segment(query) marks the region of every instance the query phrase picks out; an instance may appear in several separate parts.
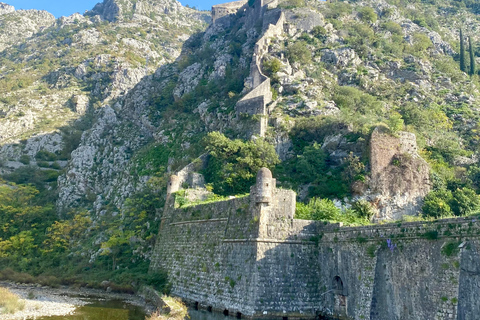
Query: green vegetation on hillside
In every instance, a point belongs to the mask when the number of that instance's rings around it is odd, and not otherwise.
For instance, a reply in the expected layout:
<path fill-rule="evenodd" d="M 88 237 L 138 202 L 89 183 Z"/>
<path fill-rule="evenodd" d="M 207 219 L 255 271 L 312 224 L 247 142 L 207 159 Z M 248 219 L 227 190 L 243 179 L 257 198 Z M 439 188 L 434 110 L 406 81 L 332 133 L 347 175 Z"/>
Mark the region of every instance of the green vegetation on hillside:
<path fill-rule="evenodd" d="M 0 181 L 0 245 L 0 279 L 19 281 L 26 283 L 40 282 L 46 285 L 73 284 L 81 286 L 100 287 L 100 283 L 105 280 L 112 281 L 111 287 L 115 290 L 130 292 L 138 286 L 145 283 L 153 285 L 162 290 L 166 284 L 166 279 L 164 274 L 147 275 L 148 261 L 144 260 L 144 255 L 154 244 L 158 226 L 154 209 L 162 205 L 157 203 L 157 198 L 148 193 L 129 199 L 126 204 L 126 209 L 123 215 L 110 215 L 93 223 L 93 216 L 85 210 L 73 210 L 63 217 L 58 216 L 52 205 L 46 204 L 37 189 L 30 185 L 17 185 Z M 92 260 L 92 256 L 97 258 Z"/>
<path fill-rule="evenodd" d="M 261 139 L 244 142 L 238 139 L 232 140 L 217 132 L 211 132 L 206 139 L 206 149 L 209 153 L 208 165 L 204 172 L 207 183 L 212 184 L 214 193 L 221 195 L 244 194 L 250 192 L 250 186 L 254 185 L 257 172 L 263 167 L 271 168 L 279 162 L 278 157 L 272 145 Z"/>

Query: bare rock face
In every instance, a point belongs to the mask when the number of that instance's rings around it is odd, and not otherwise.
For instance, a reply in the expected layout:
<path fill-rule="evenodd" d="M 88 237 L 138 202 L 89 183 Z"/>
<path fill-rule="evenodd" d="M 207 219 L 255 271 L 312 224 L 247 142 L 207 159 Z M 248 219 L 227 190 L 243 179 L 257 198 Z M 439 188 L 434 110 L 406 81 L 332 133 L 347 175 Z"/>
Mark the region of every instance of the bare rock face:
<path fill-rule="evenodd" d="M 144 20 L 146 16 L 149 19 L 155 19 L 155 16 L 159 14 L 175 14 L 181 12 L 188 13 L 192 13 L 193 10 L 183 7 L 181 5 L 178 1 L 172 0 L 155 1 L 149 0 L 145 0 L 133 1 L 129 0 L 125 1 L 113 0 L 105 0 L 101 3 L 98 3 L 87 15 L 98 15 L 103 19 L 112 22 L 128 17 L 134 18 L 138 20 Z"/>
<path fill-rule="evenodd" d="M 0 4 L 0 51 L 1 51 L 15 44 L 22 42 L 37 33 L 55 24 L 55 17 L 51 14 L 45 11 L 35 10 L 21 10 L 15 11 L 14 7 L 1 3 Z"/>
<path fill-rule="evenodd" d="M 108 21 L 114 21 L 118 18 L 117 17 L 121 15 L 122 11 L 120 6 L 119 6 L 115 0 L 106 0 L 101 3 L 99 3 L 94 7 L 90 13 L 94 15 L 100 15 L 101 18 Z M 126 2 L 130 3 L 130 0 Z"/>
<path fill-rule="evenodd" d="M 397 137 L 386 132 L 386 129 L 376 128 L 372 134 L 370 144 L 371 179 L 369 185 L 372 195 L 373 203 L 378 210 L 375 220 L 395 220 L 399 219 L 404 215 L 414 215 L 421 210 L 422 200 L 429 191 L 431 187 L 429 175 L 429 166 L 417 153 L 416 136 L 412 133 L 404 132 L 400 132 Z"/>
<path fill-rule="evenodd" d="M 15 8 L 12 6 L 2 2 L 0 2 L 0 15 L 7 14 L 15 11 Z"/>

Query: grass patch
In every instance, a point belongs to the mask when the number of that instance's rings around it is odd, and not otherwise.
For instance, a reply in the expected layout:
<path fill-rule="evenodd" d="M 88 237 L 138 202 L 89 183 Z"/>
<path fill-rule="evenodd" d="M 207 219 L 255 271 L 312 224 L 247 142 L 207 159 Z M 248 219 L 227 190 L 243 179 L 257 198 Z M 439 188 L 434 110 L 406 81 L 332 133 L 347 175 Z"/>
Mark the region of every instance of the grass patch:
<path fill-rule="evenodd" d="M 230 198 L 233 196 L 223 196 L 215 194 L 210 195 L 206 200 L 202 200 L 190 202 L 185 198 L 184 193 L 182 194 L 183 189 L 176 193 L 178 194 L 177 195 L 176 201 L 180 208 L 185 208 L 198 205 L 202 205 L 212 203 L 224 201 L 234 199 L 238 199 L 247 197 L 251 194 L 243 194 L 234 196 L 234 198 Z"/>
<path fill-rule="evenodd" d="M 24 300 L 22 300 L 15 294 L 9 291 L 8 289 L 4 288 L 0 288 L 0 314 L 4 314 L 9 313 L 11 314 L 21 310 L 25 307 L 25 303 Z"/>

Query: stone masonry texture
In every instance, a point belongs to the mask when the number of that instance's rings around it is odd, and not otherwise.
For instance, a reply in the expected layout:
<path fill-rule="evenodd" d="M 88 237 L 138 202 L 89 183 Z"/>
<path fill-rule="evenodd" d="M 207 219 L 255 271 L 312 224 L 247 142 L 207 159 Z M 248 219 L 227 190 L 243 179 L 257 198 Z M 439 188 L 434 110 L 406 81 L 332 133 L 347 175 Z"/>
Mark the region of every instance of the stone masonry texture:
<path fill-rule="evenodd" d="M 200 307 L 221 311 L 228 310 L 230 315 L 240 314 L 246 318 L 282 319 L 286 317 L 307 319 L 322 315 L 346 319 L 411 320 L 478 319 L 480 308 L 480 262 L 479 247 L 480 223 L 472 218 L 442 220 L 431 222 L 394 223 L 363 227 L 343 227 L 338 224 L 293 219 L 295 200 L 295 192 L 275 188 L 275 180 L 262 179 L 261 184 L 272 183 L 270 201 L 263 203 L 265 188 L 257 182 L 248 197 L 181 208 L 175 207 L 175 193 L 166 205 L 150 271 L 166 270 L 172 285 L 172 294 L 192 303 L 198 302 Z"/>

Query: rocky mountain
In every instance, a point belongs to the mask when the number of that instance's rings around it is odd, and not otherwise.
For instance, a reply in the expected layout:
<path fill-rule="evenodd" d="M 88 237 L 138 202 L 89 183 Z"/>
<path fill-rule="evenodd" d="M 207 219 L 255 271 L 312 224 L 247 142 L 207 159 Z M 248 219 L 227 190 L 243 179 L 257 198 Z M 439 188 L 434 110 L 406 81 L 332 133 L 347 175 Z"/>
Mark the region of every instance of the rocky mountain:
<path fill-rule="evenodd" d="M 268 27 L 271 13 L 261 18 L 263 27 L 238 14 L 222 18 L 202 33 L 190 34 L 204 29 L 209 18 L 206 14 L 183 7 L 176 1 L 127 1 L 105 0 L 83 16 L 78 14 L 56 20 L 48 13 L 36 11 L 18 11 L 2 3 L 3 48 L 2 57 L 1 140 L 2 172 L 17 177 L 30 170 L 41 168 L 44 182 L 58 180 L 58 209 L 91 204 L 100 211 L 105 210 L 105 202 L 121 208 L 126 198 L 143 189 L 152 176 L 162 176 L 202 153 L 198 138 L 207 132 L 218 130 L 236 136 L 248 137 L 247 131 L 232 106 L 253 86 L 249 69 L 254 45 Z M 336 175 L 350 152 L 366 165 L 365 177 L 370 177 L 367 153 L 370 127 L 397 119 L 404 122 L 408 131 L 416 133 L 420 148 L 436 150 L 435 145 L 455 141 L 458 152 L 451 160 L 453 166 L 460 161 L 468 165 L 475 163 L 476 143 L 473 137 L 478 117 L 476 77 L 471 78 L 457 68 L 458 32 L 460 27 L 477 42 L 478 16 L 467 9 L 421 3 L 408 5 L 386 1 L 376 1 L 333 4 L 328 3 L 287 1 L 270 7 L 286 16 L 282 30 L 274 36 L 262 56 L 260 66 L 271 79 L 274 101 L 268 107 L 269 124 L 265 134 L 275 144 L 280 157 L 287 164 L 292 157 L 302 156 L 303 152 L 296 144 L 297 127 L 313 121 L 338 122 L 334 135 L 309 137 L 319 143 L 329 159 L 331 183 L 343 183 Z M 351 193 L 350 187 L 341 186 L 342 191 L 322 192 L 317 180 L 290 184 L 293 168 L 289 168 L 283 178 L 285 186 L 297 189 L 302 197 L 327 196 L 341 199 Z M 169 111 L 169 103 L 182 107 Z M 348 141 L 352 135 L 364 142 Z"/>
<path fill-rule="evenodd" d="M 32 10 L 16 10 L 11 6 L 2 3 L 0 19 L 1 98 L 0 105 L 0 132 L 2 172 L 7 173 L 18 170 L 41 168 L 44 182 L 54 181 L 69 161 L 71 152 L 77 148 L 82 133 L 97 124 L 98 113 L 102 113 L 117 100 L 122 101 L 126 93 L 139 83 L 143 77 L 153 73 L 158 67 L 174 61 L 180 53 L 183 42 L 196 32 L 204 29 L 210 18 L 209 14 L 183 7 L 176 1 L 139 1 L 135 3 L 122 1 L 105 1 L 84 15 L 77 14 L 57 19 L 47 12 Z"/>

